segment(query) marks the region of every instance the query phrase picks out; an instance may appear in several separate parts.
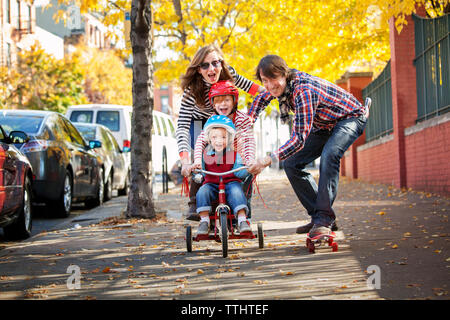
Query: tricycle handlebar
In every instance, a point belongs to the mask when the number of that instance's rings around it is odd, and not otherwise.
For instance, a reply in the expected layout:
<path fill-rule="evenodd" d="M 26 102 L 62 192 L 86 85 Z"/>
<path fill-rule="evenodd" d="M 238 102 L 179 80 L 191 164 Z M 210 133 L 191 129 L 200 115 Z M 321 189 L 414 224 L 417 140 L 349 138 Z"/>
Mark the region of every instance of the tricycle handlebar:
<path fill-rule="evenodd" d="M 248 169 L 248 167 L 247 166 L 243 166 L 226 172 L 212 172 L 201 169 L 194 169 L 193 172 L 196 173 L 202 173 L 210 175 L 218 176 L 222 176 L 246 169 Z"/>

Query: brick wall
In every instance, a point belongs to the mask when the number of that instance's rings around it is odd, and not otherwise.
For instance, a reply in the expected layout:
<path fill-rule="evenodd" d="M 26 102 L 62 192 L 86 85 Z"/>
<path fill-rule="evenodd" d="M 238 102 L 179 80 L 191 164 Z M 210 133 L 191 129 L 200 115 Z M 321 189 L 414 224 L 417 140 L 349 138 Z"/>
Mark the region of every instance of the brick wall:
<path fill-rule="evenodd" d="M 407 157 L 406 165 L 407 181 L 407 186 L 416 190 L 431 192 L 446 195 L 450 195 L 450 144 L 448 141 L 450 134 L 450 114 L 447 114 L 425 122 L 413 127 L 407 129 L 407 133 L 405 141 L 405 150 Z"/>

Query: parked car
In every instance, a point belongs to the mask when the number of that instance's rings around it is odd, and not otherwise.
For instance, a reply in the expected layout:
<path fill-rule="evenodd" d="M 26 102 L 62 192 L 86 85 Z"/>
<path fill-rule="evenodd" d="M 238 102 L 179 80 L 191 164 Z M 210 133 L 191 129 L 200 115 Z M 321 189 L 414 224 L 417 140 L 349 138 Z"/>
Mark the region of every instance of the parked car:
<path fill-rule="evenodd" d="M 19 110 L 3 110 L 0 114 L 0 124 L 8 135 L 17 130 L 25 132 L 29 137 L 23 141 L 14 141 L 15 146 L 26 155 L 32 166 L 34 175 L 32 183 L 33 194 L 36 202 L 45 202 L 55 216 L 64 217 L 69 216 L 72 202 L 84 202 L 88 206 L 102 205 L 103 199 L 104 184 L 103 165 L 99 156 L 91 149 L 101 147 L 101 142 L 93 140 L 87 143 L 69 120 L 59 113 L 47 111 Z"/>
<path fill-rule="evenodd" d="M 66 115 L 72 122 L 85 123 L 94 123 L 101 124 L 109 128 L 118 142 L 121 148 L 130 148 L 131 144 L 131 121 L 133 108 L 129 106 L 102 104 L 88 104 L 86 105 L 75 105 L 68 108 Z M 174 166 L 179 157 L 177 149 L 177 144 L 175 136 L 175 126 L 170 116 L 164 113 L 157 111 L 153 111 L 152 148 L 152 158 L 153 172 L 158 173 L 162 172 L 163 161 L 166 161 L 168 170 Z"/>
<path fill-rule="evenodd" d="M 32 190 L 31 186 L 32 180 L 32 167 L 26 156 L 15 147 L 12 140 L 16 136 L 15 140 L 27 137 L 25 133 L 16 131 L 11 133 L 12 139 L 8 136 L 0 125 L 0 225 L 3 229 L 4 235 L 7 239 L 24 239 L 30 237 L 32 228 L 32 212 L 31 208 L 32 194 Z"/>
<path fill-rule="evenodd" d="M 125 147 L 124 151 L 121 150 L 118 143 L 110 130 L 105 126 L 98 124 L 79 123 L 75 122 L 74 125 L 87 141 L 92 140 L 97 140 L 102 143 L 102 147 L 94 150 L 101 156 L 104 167 L 104 175 L 105 179 L 104 188 L 104 201 L 110 200 L 112 197 L 112 190 L 118 190 L 118 195 L 127 195 L 130 178 L 130 167 L 126 156 L 129 151 Z"/>

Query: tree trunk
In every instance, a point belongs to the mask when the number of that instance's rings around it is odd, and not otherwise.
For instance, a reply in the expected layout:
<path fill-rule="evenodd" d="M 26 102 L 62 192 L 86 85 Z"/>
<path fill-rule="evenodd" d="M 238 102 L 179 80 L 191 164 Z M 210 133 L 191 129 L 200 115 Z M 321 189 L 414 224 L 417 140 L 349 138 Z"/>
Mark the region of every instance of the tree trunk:
<path fill-rule="evenodd" d="M 132 124 L 131 147 L 131 180 L 126 217 L 134 217 L 153 218 L 156 216 L 152 196 L 152 143 L 151 139 L 152 119 L 153 105 L 154 107 L 153 82 L 152 45 L 153 45 L 152 32 L 151 0 L 132 0 L 131 17 L 131 34 L 130 34 L 133 56 L 133 109 Z"/>

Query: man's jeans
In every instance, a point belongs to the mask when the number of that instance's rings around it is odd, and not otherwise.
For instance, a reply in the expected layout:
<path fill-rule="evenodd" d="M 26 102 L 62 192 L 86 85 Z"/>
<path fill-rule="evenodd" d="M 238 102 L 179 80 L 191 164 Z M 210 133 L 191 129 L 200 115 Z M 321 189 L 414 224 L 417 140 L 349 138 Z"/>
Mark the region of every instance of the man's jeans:
<path fill-rule="evenodd" d="M 247 200 L 242 188 L 242 184 L 237 181 L 233 181 L 226 184 L 225 187 L 226 200 L 232 211 L 237 218 L 237 212 L 242 209 L 245 209 L 246 214 L 248 213 Z M 218 184 L 206 183 L 201 187 L 197 193 L 197 213 L 207 211 L 211 211 L 211 203 L 218 200 Z"/>
<path fill-rule="evenodd" d="M 322 130 L 309 134 L 304 146 L 305 147 L 284 161 L 284 168 L 288 178 L 297 196 L 311 217 L 313 223 L 328 227 L 332 225 L 336 218 L 335 213 L 332 208 L 333 203 L 336 198 L 339 178 L 340 161 L 345 152 L 358 137 L 363 133 L 367 120 L 365 116 L 342 120 L 338 122 L 332 131 Z M 311 174 L 305 169 L 306 165 L 319 157 L 320 155 L 319 180 L 318 186 Z"/>

